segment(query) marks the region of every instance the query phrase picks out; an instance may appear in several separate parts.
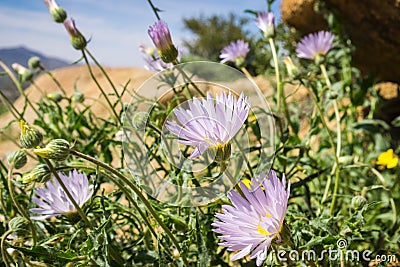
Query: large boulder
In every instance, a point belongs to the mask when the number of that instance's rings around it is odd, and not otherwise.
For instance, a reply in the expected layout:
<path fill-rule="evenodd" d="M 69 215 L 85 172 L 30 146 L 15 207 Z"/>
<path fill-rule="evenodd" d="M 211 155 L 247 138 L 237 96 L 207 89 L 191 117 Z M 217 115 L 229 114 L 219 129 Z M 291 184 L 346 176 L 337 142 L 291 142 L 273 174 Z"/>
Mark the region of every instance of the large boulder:
<path fill-rule="evenodd" d="M 327 7 L 336 12 L 344 23 L 344 28 L 357 49 L 354 56 L 355 64 L 365 73 L 375 73 L 379 80 L 400 82 L 400 18 L 400 0 L 334 0 L 319 0 L 326 3 Z M 305 34 L 326 28 L 327 23 L 324 20 L 322 16 L 315 11 L 315 5 L 318 0 L 282 0 L 281 5 L 282 18 L 288 25 L 293 27 Z"/>

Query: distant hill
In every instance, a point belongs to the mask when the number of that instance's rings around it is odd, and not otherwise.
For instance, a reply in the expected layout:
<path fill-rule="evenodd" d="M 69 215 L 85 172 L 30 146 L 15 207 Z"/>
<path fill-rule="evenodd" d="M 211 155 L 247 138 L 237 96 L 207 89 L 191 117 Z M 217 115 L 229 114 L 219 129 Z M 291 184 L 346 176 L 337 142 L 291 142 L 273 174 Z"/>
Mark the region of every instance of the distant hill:
<path fill-rule="evenodd" d="M 35 56 L 40 58 L 42 65 L 46 68 L 51 70 L 67 66 L 69 63 L 64 60 L 52 57 L 49 57 L 36 51 L 34 51 L 22 46 L 18 47 L 6 48 L 0 48 L 0 58 L 6 65 L 11 66 L 12 63 L 16 62 L 26 66 L 29 58 Z"/>
<path fill-rule="evenodd" d="M 31 50 L 22 46 L 18 47 L 4 48 L 0 49 L 0 58 L 9 68 L 14 63 L 18 63 L 22 65 L 27 67 L 27 62 L 31 57 L 35 56 L 41 58 L 41 64 L 47 69 L 51 70 L 64 67 L 70 65 L 68 62 L 58 58 L 50 57 L 36 51 Z M 0 90 L 13 102 L 19 95 L 18 91 L 8 76 L 0 76 Z M 1 68 L 0 72 L 4 72 Z M 0 100 L 0 105 L 2 104 Z M 26 87 L 27 85 L 23 86 Z"/>

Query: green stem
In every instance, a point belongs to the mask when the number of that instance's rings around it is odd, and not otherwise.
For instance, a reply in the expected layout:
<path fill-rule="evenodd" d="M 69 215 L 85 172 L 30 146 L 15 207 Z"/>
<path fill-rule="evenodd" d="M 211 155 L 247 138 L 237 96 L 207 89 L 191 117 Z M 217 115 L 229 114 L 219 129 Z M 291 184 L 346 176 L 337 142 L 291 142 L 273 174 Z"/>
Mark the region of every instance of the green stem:
<path fill-rule="evenodd" d="M 340 116 L 337 101 L 336 99 L 333 99 L 333 104 L 336 121 L 337 142 L 336 145 L 336 155 L 335 160 L 336 158 L 335 173 L 335 183 L 333 192 L 333 196 L 330 209 L 330 214 L 333 215 L 336 203 L 337 194 L 339 186 L 339 182 L 340 178 L 339 173 L 339 161 L 341 150 L 341 131 Z M 332 91 L 332 86 L 324 64 L 321 64 L 320 67 L 323 75 L 325 79 L 327 85 L 330 91 Z"/>
<path fill-rule="evenodd" d="M 89 71 L 91 77 L 101 92 L 104 97 L 105 97 L 106 101 L 111 109 L 118 123 L 120 122 L 119 117 L 109 99 L 107 95 L 100 84 L 97 80 L 93 72 L 87 57 L 85 51 L 86 50 L 82 50 L 82 54 Z"/>
<path fill-rule="evenodd" d="M 0 89 L 0 97 L 4 104 L 7 106 L 14 117 L 19 120 L 24 120 L 23 116 L 19 112 L 15 107 L 14 105 Z"/>
<path fill-rule="evenodd" d="M 62 85 L 60 83 L 54 76 L 53 74 L 42 66 L 40 64 L 39 68 L 47 74 L 57 86 L 62 92 L 66 97 L 66 92 Z"/>
<path fill-rule="evenodd" d="M 148 2 L 150 5 L 157 19 L 158 20 L 160 20 L 161 19 L 158 13 L 158 9 L 154 6 L 151 0 L 148 0 Z"/>
<path fill-rule="evenodd" d="M 140 199 L 157 222 L 163 229 L 167 235 L 168 235 L 175 246 L 182 256 L 183 252 L 178 242 L 170 230 L 159 217 L 154 209 L 151 205 L 147 198 L 142 194 L 141 190 L 137 187 L 126 177 L 117 170 L 110 166 L 90 156 L 81 153 L 75 150 L 70 150 L 70 154 L 77 156 L 93 163 L 109 171 L 113 174 L 120 178 L 125 184 L 129 186 Z M 182 257 L 185 266 L 190 266 L 186 258 Z"/>
<path fill-rule="evenodd" d="M 320 116 L 321 121 L 325 130 L 327 131 L 328 137 L 329 140 L 332 148 L 335 148 L 335 144 L 334 139 L 331 132 L 328 127 L 326 121 L 324 117 L 324 114 L 318 102 L 317 96 L 315 94 L 313 90 L 311 90 L 311 93 L 315 106 L 317 109 Z M 336 153 L 334 153 L 334 157 L 335 163 L 332 170 L 337 175 L 335 176 L 339 176 L 339 158 L 338 158 Z M 323 196 L 321 202 L 324 202 L 327 197 L 327 193 L 329 192 L 331 178 L 330 180 L 330 176 L 327 182 L 324 195 Z M 338 179 L 337 177 L 336 180 Z"/>
<path fill-rule="evenodd" d="M 236 181 L 229 171 L 228 169 L 227 171 L 227 165 L 225 161 L 221 161 L 223 162 L 220 162 L 220 175 L 225 174 L 227 174 L 226 175 L 232 184 L 238 192 L 242 197 L 245 197 L 239 184 L 238 181 Z"/>
<path fill-rule="evenodd" d="M 43 158 L 46 163 L 49 167 L 54 176 L 71 201 L 73 205 L 77 211 L 89 228 L 93 227 L 92 226 L 89 220 L 69 191 L 62 180 L 52 164 L 49 159 Z"/>
<path fill-rule="evenodd" d="M 102 66 L 90 52 L 86 47 L 85 50 L 88 54 L 89 56 L 95 63 L 99 68 L 103 74 L 106 78 L 112 88 L 114 92 L 120 101 L 120 96 L 114 84 L 105 70 Z"/>
<path fill-rule="evenodd" d="M 3 260 L 4 263 L 6 267 L 11 267 L 8 262 L 7 253 L 5 249 L 5 241 L 8 235 L 12 233 L 12 230 L 10 229 L 6 231 L 1 238 L 0 247 Z"/>
<path fill-rule="evenodd" d="M 14 189 L 12 182 L 12 174 L 14 167 L 14 163 L 11 163 L 11 164 L 8 171 L 7 183 L 9 191 L 10 196 L 14 205 L 19 213 L 27 220 L 30 228 L 31 228 L 33 245 L 35 246 L 37 242 L 37 235 L 35 227 L 32 221 L 27 213 L 21 206 L 18 202 L 18 201 L 15 195 Z"/>
<path fill-rule="evenodd" d="M 289 125 L 293 128 L 293 126 L 290 119 L 290 116 L 287 105 L 284 91 L 283 84 L 281 81 L 280 76 L 279 64 L 276 49 L 275 43 L 273 38 L 269 38 L 269 42 L 271 49 L 272 52 L 275 71 L 276 82 L 277 90 L 277 109 L 279 112 L 282 107 L 283 111 L 287 121 Z"/>
<path fill-rule="evenodd" d="M 203 97 L 207 96 L 198 88 L 196 84 L 192 82 L 191 78 L 185 73 L 185 71 L 180 68 L 179 63 L 178 61 L 177 61 L 173 63 L 177 69 L 181 74 L 186 82 L 193 86 L 196 91 Z"/>
<path fill-rule="evenodd" d="M 19 92 L 25 99 L 25 100 L 32 109 L 36 114 L 39 118 L 42 118 L 37 110 L 27 96 L 23 89 L 21 85 L 17 80 L 14 75 L 8 67 L 0 60 L 0 67 L 2 67 L 11 79 L 17 88 Z"/>
<path fill-rule="evenodd" d="M 159 238 L 156 233 L 151 224 L 148 220 L 148 216 L 145 214 L 132 197 L 130 192 L 117 180 L 112 176 L 109 175 L 103 171 L 98 171 L 103 175 L 105 176 L 113 182 L 124 194 L 128 200 L 134 207 L 137 210 L 147 226 L 154 237 L 158 239 Z M 68 166 L 58 167 L 57 170 L 59 171 L 67 169 L 85 169 L 94 171 L 96 170 L 95 168 L 79 166 L 80 165 L 76 166 Z M 172 255 L 169 250 L 165 251 L 172 257 Z M 165 248 L 163 244 L 160 242 L 164 248 Z"/>
<path fill-rule="evenodd" d="M 280 84 L 281 84 L 280 79 L 279 67 L 278 60 L 277 56 L 276 49 L 273 38 L 269 38 L 269 43 L 270 45 L 273 58 L 274 65 L 275 71 L 276 80 L 277 92 L 277 109 L 280 110 L 282 99 L 282 92 Z"/>

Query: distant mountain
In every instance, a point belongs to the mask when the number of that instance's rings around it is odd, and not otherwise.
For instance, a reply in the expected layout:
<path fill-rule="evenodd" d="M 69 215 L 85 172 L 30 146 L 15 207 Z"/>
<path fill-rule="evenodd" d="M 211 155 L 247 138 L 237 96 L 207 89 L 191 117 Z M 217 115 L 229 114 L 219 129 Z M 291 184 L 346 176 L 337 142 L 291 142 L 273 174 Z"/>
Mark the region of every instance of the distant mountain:
<path fill-rule="evenodd" d="M 20 47 L 6 48 L 0 49 L 0 58 L 6 65 L 11 66 L 11 64 L 16 62 L 22 65 L 26 66 L 29 59 L 34 56 L 39 57 L 43 66 L 47 69 L 51 69 L 50 70 L 67 66 L 69 63 L 61 59 L 45 56 L 45 55 L 22 46 Z"/>
<path fill-rule="evenodd" d="M 25 47 L 21 46 L 22 47 L 0 48 L 0 58 L 9 68 L 14 63 L 18 63 L 26 67 L 27 67 L 27 62 L 31 57 L 35 56 L 41 58 L 41 64 L 47 69 L 51 70 L 64 67 L 70 65 L 68 62 L 61 59 L 46 56 L 36 51 L 31 50 Z M 19 96 L 19 92 L 8 76 L 0 76 L 0 89 L 12 102 Z M 24 84 L 24 87 L 28 86 L 28 84 Z M 3 71 L 0 67 L 0 72 L 4 72 Z M 0 100 L 0 105 L 2 104 Z"/>

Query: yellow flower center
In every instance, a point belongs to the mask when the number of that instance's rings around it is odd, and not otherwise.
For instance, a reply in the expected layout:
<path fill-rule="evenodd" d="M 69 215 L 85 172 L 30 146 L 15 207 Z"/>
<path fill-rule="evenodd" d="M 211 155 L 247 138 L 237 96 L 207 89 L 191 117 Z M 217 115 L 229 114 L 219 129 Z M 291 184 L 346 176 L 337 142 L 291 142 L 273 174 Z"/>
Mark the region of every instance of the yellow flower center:
<path fill-rule="evenodd" d="M 262 235 L 270 235 L 271 233 L 262 228 L 260 224 L 259 223 L 257 229 L 258 233 L 260 233 Z"/>
<path fill-rule="evenodd" d="M 251 189 L 252 182 L 250 181 L 252 180 L 245 178 L 247 179 L 242 180 L 241 182 L 249 189 Z M 265 189 L 263 185 L 262 184 L 261 182 L 260 185 L 260 186 L 263 191 Z"/>
<path fill-rule="evenodd" d="M 262 235 L 270 235 L 271 233 L 263 228 L 262 229 L 261 224 L 258 224 L 257 229 L 258 232 Z M 272 216 L 272 214 L 270 213 L 268 213 L 266 214 L 265 215 L 266 218 L 271 218 Z M 259 221 L 261 222 L 264 220 L 262 219 Z"/>

